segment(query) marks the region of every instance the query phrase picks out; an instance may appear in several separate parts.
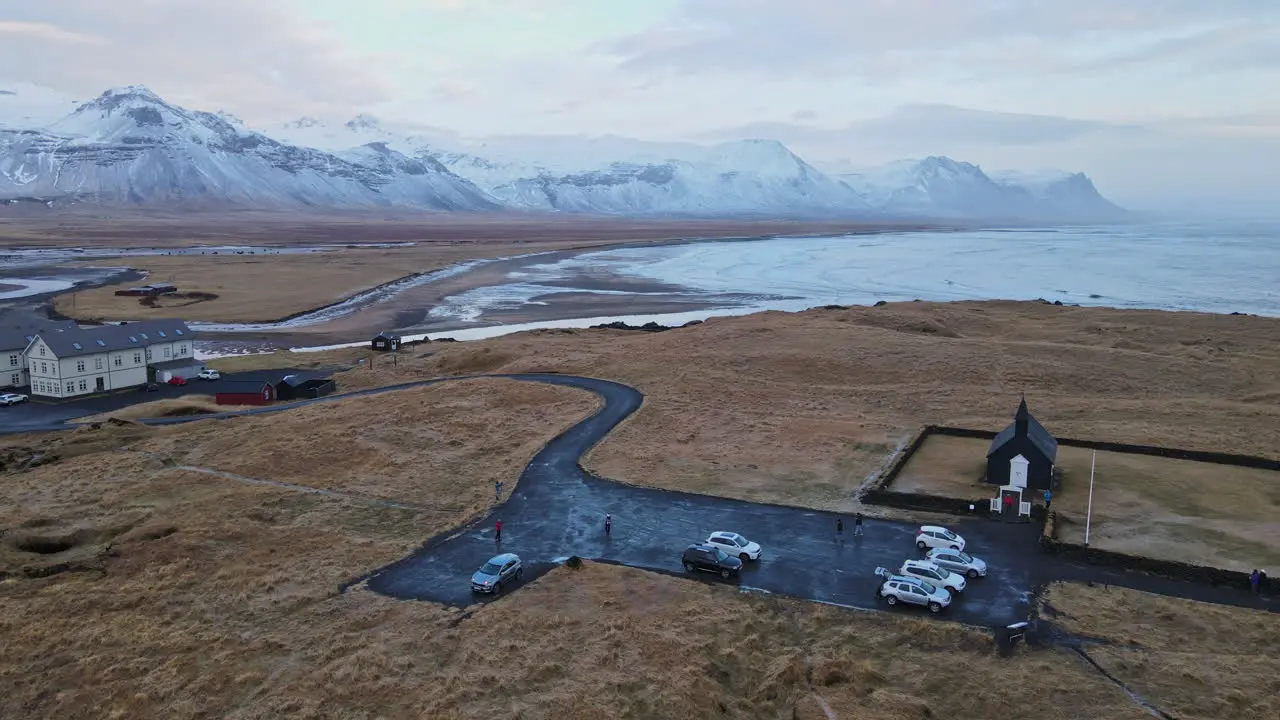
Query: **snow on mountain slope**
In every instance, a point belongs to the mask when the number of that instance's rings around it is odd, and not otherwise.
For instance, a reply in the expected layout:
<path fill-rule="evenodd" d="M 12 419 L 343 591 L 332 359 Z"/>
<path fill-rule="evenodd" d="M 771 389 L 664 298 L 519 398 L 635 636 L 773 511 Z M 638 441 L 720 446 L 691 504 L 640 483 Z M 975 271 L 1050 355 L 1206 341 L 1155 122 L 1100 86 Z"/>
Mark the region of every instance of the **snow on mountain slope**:
<path fill-rule="evenodd" d="M 660 215 L 815 215 L 852 214 L 868 209 L 856 193 L 847 186 L 820 173 L 774 140 L 748 140 L 715 146 L 704 150 L 696 160 L 671 159 L 664 162 L 615 162 L 602 169 L 564 174 L 544 171 L 536 175 L 493 186 L 490 192 L 498 199 L 514 207 L 588 213 Z"/>
<path fill-rule="evenodd" d="M 108 91 L 42 131 L 11 131 L 0 134 L 0 198 L 23 197 L 113 205 L 148 205 L 365 208 L 396 204 L 427 209 L 493 209 L 497 205 L 471 184 L 438 165 L 393 163 L 375 153 L 345 159 L 325 152 L 289 145 L 241 128 L 218 114 L 187 110 L 167 103 L 144 87 L 132 86 Z"/>
<path fill-rule="evenodd" d="M 1086 176 L 1057 172 L 1024 173 L 1006 172 L 999 174 L 999 181 L 990 177 L 978 166 L 944 157 L 932 156 L 919 160 L 905 160 L 856 173 L 843 174 L 840 179 L 864 196 L 872 205 L 891 215 L 917 216 L 1051 220 L 1056 221 L 1097 221 L 1117 218 L 1123 211 L 1099 196 Z"/>

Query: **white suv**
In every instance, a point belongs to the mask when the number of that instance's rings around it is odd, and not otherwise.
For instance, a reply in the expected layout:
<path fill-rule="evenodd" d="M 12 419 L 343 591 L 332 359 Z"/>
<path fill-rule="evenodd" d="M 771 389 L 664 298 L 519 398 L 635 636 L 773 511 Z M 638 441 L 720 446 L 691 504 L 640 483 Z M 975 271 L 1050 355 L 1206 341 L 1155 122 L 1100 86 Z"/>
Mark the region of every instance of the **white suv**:
<path fill-rule="evenodd" d="M 967 584 L 964 577 L 949 571 L 928 560 L 907 560 L 899 570 L 899 574 L 919 578 L 931 584 L 941 586 L 956 594 L 963 592 Z"/>
<path fill-rule="evenodd" d="M 739 534 L 725 531 L 718 531 L 711 534 L 705 542 L 719 548 L 729 555 L 737 557 L 743 561 L 759 559 L 762 549 L 759 544 L 748 540 Z"/>
<path fill-rule="evenodd" d="M 11 393 L 0 394 L 0 405 L 5 406 L 10 406 L 28 401 L 28 396 L 23 394 Z"/>
<path fill-rule="evenodd" d="M 965 542 L 964 538 L 944 527 L 926 525 L 919 528 L 916 538 L 916 547 L 922 550 L 929 548 L 942 548 L 963 551 L 965 547 Z"/>
<path fill-rule="evenodd" d="M 877 592 L 891 606 L 900 603 L 927 606 L 931 612 L 937 613 L 951 604 L 951 595 L 949 591 L 916 578 L 890 574 L 882 568 L 878 568 L 876 573 L 886 578 Z"/>
<path fill-rule="evenodd" d="M 200 372 L 197 377 L 203 380 L 212 381 L 220 379 L 221 376 L 219 371 L 214 369 L 205 369 Z"/>

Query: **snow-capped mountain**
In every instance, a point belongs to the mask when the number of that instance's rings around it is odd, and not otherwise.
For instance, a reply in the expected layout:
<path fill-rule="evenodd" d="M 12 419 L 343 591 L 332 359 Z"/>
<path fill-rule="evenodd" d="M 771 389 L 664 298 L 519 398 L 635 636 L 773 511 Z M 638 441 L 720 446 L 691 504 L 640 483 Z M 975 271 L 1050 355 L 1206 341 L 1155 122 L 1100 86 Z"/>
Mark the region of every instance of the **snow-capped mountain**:
<path fill-rule="evenodd" d="M 919 160 L 905 160 L 860 172 L 840 175 L 841 180 L 858 192 L 872 205 L 888 215 L 903 216 L 1080 221 L 1115 219 L 1124 211 L 1102 198 L 1084 174 L 1057 173 L 1021 174 L 1006 172 L 993 179 L 978 166 L 944 157 L 932 156 Z"/>
<path fill-rule="evenodd" d="M 498 207 L 483 191 L 438 164 L 407 163 L 376 149 L 341 157 L 322 151 L 292 146 L 242 128 L 236 120 L 224 114 L 192 111 L 167 103 L 144 87 L 132 86 L 108 91 L 42 130 L 0 131 L 0 198 L 36 198 L 59 203 L 72 202 L 122 206 L 184 205 L 199 206 L 366 208 L 396 205 L 434 210 L 486 210 Z"/>
<path fill-rule="evenodd" d="M 846 185 L 821 173 L 775 140 L 749 140 L 707 147 L 693 158 L 646 162 L 614 162 L 600 169 L 563 173 L 532 165 L 537 174 L 511 179 L 513 164 L 494 164 L 466 154 L 448 154 L 440 158 L 456 173 L 472 179 L 505 204 L 518 208 L 629 215 L 744 215 L 807 216 L 848 215 L 868 212 L 868 206 Z"/>
<path fill-rule="evenodd" d="M 1087 176 L 1062 172 L 985 174 L 979 166 L 942 157 L 904 161 L 862 172 L 822 172 L 775 140 L 759 139 L 708 145 L 651 142 L 621 137 L 507 136 L 468 140 L 432 126 L 382 122 L 367 113 L 337 124 L 306 117 L 275 127 L 270 136 L 250 130 L 234 115 L 189 110 L 166 102 L 144 87 L 132 86 L 108 91 L 52 122 L 35 123 L 35 115 L 1 114 L 9 125 L 0 124 L 0 203 L 21 199 L 52 206 L 72 202 L 119 206 L 149 206 L 359 209 L 384 207 L 474 211 L 506 209 L 641 216 L 908 217 L 1058 220 L 1071 222 L 1118 219 L 1125 213 L 1102 197 Z M 34 93 L 24 86 L 25 105 L 11 103 L 18 91 L 0 92 L 0 110 L 32 107 L 59 108 L 67 97 Z"/>

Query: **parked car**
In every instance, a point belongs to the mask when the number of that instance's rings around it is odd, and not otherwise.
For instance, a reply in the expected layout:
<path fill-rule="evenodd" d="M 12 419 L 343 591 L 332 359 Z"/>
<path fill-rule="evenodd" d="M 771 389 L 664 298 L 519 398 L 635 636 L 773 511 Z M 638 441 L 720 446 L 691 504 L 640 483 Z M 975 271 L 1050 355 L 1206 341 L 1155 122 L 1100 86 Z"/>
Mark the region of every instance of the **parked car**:
<path fill-rule="evenodd" d="M 877 574 L 886 578 L 876 593 L 891 606 L 900 603 L 925 606 L 932 612 L 937 613 L 951 604 L 951 593 L 945 589 L 928 583 L 918 578 L 890 574 L 883 568 L 877 568 Z"/>
<path fill-rule="evenodd" d="M 934 548 L 925 553 L 927 558 L 939 566 L 947 569 L 955 573 L 962 573 L 971 579 L 979 577 L 986 577 L 988 567 L 985 561 L 979 558 L 960 551 L 941 548 Z"/>
<path fill-rule="evenodd" d="M 743 566 L 743 562 L 738 558 L 728 554 L 717 546 L 708 544 L 695 544 L 687 547 L 682 556 L 683 567 L 689 572 L 699 571 L 714 572 L 720 574 L 722 578 L 727 579 L 732 576 L 739 574 Z"/>
<path fill-rule="evenodd" d="M 211 381 L 215 381 L 221 378 L 220 371 L 213 369 L 205 369 L 200 372 L 197 377 L 202 380 Z"/>
<path fill-rule="evenodd" d="M 744 562 L 751 560 L 758 560 L 762 550 L 759 544 L 748 540 L 741 535 L 733 532 L 718 531 L 711 533 L 705 544 L 717 546 L 728 554 L 735 555 Z"/>
<path fill-rule="evenodd" d="M 0 405 L 7 406 L 11 406 L 28 401 L 28 396 L 24 394 L 12 393 L 0 394 Z"/>
<path fill-rule="evenodd" d="M 167 384 L 174 386 L 183 386 L 187 385 L 187 380 L 183 377 L 175 375 L 168 380 Z"/>
<path fill-rule="evenodd" d="M 919 528 L 916 538 L 916 544 L 919 549 L 923 550 L 927 548 L 943 548 L 963 551 L 965 546 L 964 538 L 944 527 L 926 525 Z"/>
<path fill-rule="evenodd" d="M 160 390 L 160 385 L 154 382 L 149 382 L 139 388 L 143 392 L 152 392 Z"/>
<path fill-rule="evenodd" d="M 472 576 L 471 585 L 473 592 L 491 593 L 495 594 L 501 593 L 504 585 L 514 580 L 519 580 L 522 575 L 522 560 L 514 553 L 505 553 L 493 557 Z"/>
<path fill-rule="evenodd" d="M 955 594 L 963 593 L 967 583 L 964 577 L 939 566 L 928 560 L 906 560 L 898 571 L 900 575 L 915 577 L 926 581 L 931 584 L 943 587 Z"/>

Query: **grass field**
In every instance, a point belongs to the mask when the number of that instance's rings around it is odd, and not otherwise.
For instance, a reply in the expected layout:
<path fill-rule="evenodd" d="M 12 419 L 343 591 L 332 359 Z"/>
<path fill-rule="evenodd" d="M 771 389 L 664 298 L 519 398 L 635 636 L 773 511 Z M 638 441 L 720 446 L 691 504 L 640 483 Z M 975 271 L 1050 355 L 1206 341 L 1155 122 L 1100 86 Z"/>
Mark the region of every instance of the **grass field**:
<path fill-rule="evenodd" d="M 214 395 L 190 394 L 181 397 L 142 403 L 118 410 L 75 419 L 73 422 L 101 422 L 113 418 L 121 420 L 134 421 L 142 419 L 220 413 L 240 409 L 240 406 L 217 405 Z"/>
<path fill-rule="evenodd" d="M 124 264 L 150 272 L 147 282 L 169 282 L 178 286 L 180 294 L 195 293 L 214 295 L 215 299 L 195 300 L 183 297 L 162 297 L 153 308 L 140 303 L 140 298 L 114 295 L 119 286 L 108 286 L 56 297 L 55 309 L 66 316 L 86 320 L 130 320 L 174 317 L 194 321 L 255 322 L 273 321 L 340 301 L 361 291 L 416 274 L 434 271 L 465 260 L 505 256 L 561 247 L 555 243 L 535 246 L 494 243 L 486 245 L 446 245 L 385 249 L 337 249 L 320 253 L 264 255 L 163 255 L 81 263 L 98 266 Z"/>
<path fill-rule="evenodd" d="M 1105 641 L 1086 650 L 1095 661 L 1135 692 L 1175 718 L 1280 718 L 1280 648 L 1275 641 L 1280 635 L 1280 615 L 1163 597 L 1126 589 L 1061 583 L 1053 585 L 1045 598 L 1050 608 L 1046 616 L 1068 631 Z"/>
<path fill-rule="evenodd" d="M 1280 472 L 1115 452 L 1098 452 L 1090 533 L 1090 547 L 1244 571 L 1280 565 L 1280 524 L 1274 520 L 1280 512 Z M 933 436 L 927 438 L 893 483 L 892 489 L 950 497 L 981 499 L 994 495 L 990 487 L 975 480 L 984 467 L 989 440 Z M 1053 507 L 1058 513 L 1058 539 L 1083 544 L 1092 454 L 1091 450 L 1060 445 L 1057 464 L 1063 471 L 1062 487 L 1054 494 Z"/>
<path fill-rule="evenodd" d="M 394 559 L 488 507 L 495 479 L 511 480 L 544 442 L 596 407 L 592 395 L 561 388 L 485 379 L 328 403 L 285 413 L 163 428 L 113 424 L 1 441 L 0 452 L 36 454 L 52 464 L 0 475 L 0 638 L 0 717 L 283 717 L 479 718 L 828 717 L 923 718 L 1145 718 L 1149 715 L 1072 651 L 1022 649 L 1012 658 L 998 658 L 987 633 L 912 616 L 854 612 L 591 563 L 579 570 L 561 569 L 469 615 L 427 603 L 397 602 L 359 589 L 339 594 L 338 585 Z M 399 358 L 338 375 L 341 389 L 472 372 L 552 370 L 622 380 L 645 392 L 645 406 L 599 445 L 586 463 L 605 476 L 635 483 L 830 508 L 856 508 L 852 495 L 910 430 L 928 422 L 996 430 L 1005 425 L 1024 390 L 1036 414 L 1054 433 L 1265 454 L 1277 447 L 1280 413 L 1270 401 L 1280 349 L 1280 323 L 1269 319 L 1107 311 L 1005 303 L 902 304 L 878 308 L 761 314 L 657 334 L 610 331 L 542 331 L 488 341 L 417 346 Z M 1150 701 L 1185 718 L 1271 717 L 1275 709 L 1274 618 L 1134 595 L 1122 605 L 1115 590 L 1074 587 L 1050 595 L 1059 620 L 1118 644 L 1090 647 L 1091 655 Z M 237 476 L 332 490 L 336 498 L 237 481 Z M 1209 352 L 1194 340 L 1212 335 L 1230 353 Z M 360 356 L 357 350 L 313 355 L 317 363 Z M 414 509 L 387 508 L 368 499 L 394 499 Z M 61 571 L 32 579 L 23 568 Z M 262 366 L 273 358 L 235 358 Z"/>

